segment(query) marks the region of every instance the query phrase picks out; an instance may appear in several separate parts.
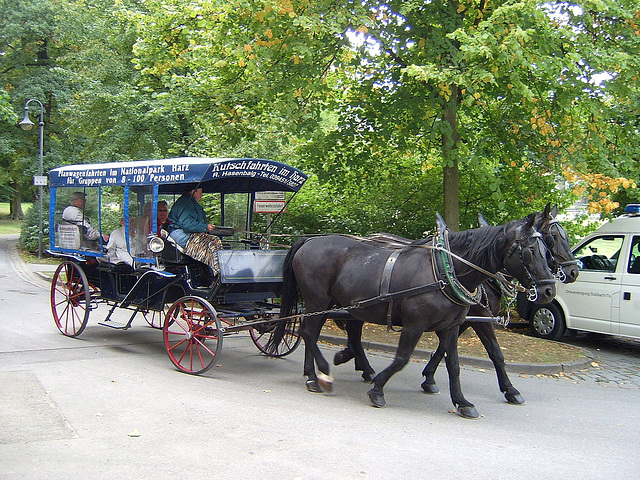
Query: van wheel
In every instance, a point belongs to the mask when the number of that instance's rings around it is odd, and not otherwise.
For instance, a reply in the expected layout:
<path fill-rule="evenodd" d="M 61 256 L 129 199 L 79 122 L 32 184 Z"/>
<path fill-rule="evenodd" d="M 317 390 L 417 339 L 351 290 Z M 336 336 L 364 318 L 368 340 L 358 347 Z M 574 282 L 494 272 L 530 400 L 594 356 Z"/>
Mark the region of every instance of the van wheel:
<path fill-rule="evenodd" d="M 566 329 L 566 325 L 563 314 L 555 304 L 546 304 L 535 306 L 530 318 L 530 327 L 534 336 L 545 339 L 552 340 L 560 340 Z"/>

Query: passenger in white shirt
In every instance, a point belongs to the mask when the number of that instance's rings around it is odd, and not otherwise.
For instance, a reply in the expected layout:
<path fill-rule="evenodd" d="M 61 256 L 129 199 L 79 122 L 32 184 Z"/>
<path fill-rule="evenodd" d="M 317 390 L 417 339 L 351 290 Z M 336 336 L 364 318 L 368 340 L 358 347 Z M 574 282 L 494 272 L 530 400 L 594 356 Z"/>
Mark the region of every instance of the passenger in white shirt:
<path fill-rule="evenodd" d="M 121 218 L 121 224 L 122 226 L 114 230 L 111 234 L 108 242 L 106 246 L 107 252 L 105 256 L 109 263 L 125 263 L 133 267 L 133 258 L 127 247 L 125 228 L 125 219 Z M 129 244 L 133 252 L 135 237 L 135 231 L 131 221 L 130 220 Z"/>

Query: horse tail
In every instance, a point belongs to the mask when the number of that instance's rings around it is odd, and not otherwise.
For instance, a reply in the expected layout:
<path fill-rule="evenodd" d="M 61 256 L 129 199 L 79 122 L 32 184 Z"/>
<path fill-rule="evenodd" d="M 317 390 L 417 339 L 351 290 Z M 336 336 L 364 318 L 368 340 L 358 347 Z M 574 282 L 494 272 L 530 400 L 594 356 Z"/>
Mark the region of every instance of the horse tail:
<path fill-rule="evenodd" d="M 285 258 L 283 268 L 283 277 L 280 312 L 279 316 L 282 318 L 297 314 L 298 298 L 299 300 L 297 279 L 293 270 L 293 260 L 297 252 L 308 239 L 303 237 L 294 243 L 288 252 Z M 265 347 L 268 352 L 273 355 L 277 355 L 279 345 L 283 340 L 288 326 L 294 324 L 297 318 L 278 322 L 269 339 Z"/>

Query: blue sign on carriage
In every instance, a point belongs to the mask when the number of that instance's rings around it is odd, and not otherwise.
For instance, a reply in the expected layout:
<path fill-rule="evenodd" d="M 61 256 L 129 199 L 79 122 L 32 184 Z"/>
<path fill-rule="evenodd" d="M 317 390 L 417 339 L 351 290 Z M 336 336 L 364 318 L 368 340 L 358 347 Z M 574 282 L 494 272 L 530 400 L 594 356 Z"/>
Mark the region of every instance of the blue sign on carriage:
<path fill-rule="evenodd" d="M 298 191 L 307 179 L 306 175 L 293 167 L 273 160 L 246 158 L 193 158 L 184 157 L 172 159 L 64 166 L 50 170 L 51 187 L 78 187 L 154 185 L 205 184 L 205 191 L 238 191 L 238 186 L 246 185 L 246 191 L 256 191 L 256 185 L 263 183 L 267 190 Z M 217 189 L 216 180 L 224 180 Z"/>

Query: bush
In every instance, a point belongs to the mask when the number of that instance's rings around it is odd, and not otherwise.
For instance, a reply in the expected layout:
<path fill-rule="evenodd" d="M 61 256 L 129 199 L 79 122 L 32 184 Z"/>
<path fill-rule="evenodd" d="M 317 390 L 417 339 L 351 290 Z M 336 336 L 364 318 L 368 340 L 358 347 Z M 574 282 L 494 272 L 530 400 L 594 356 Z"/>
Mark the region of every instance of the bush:
<path fill-rule="evenodd" d="M 24 219 L 22 223 L 19 245 L 22 250 L 36 254 L 38 253 L 39 233 L 39 201 L 37 201 L 26 211 Z M 43 217 L 42 224 L 43 230 L 42 243 L 43 253 L 49 246 L 49 235 L 48 198 L 43 198 Z"/>

